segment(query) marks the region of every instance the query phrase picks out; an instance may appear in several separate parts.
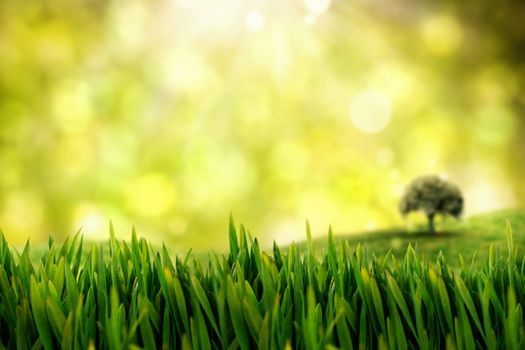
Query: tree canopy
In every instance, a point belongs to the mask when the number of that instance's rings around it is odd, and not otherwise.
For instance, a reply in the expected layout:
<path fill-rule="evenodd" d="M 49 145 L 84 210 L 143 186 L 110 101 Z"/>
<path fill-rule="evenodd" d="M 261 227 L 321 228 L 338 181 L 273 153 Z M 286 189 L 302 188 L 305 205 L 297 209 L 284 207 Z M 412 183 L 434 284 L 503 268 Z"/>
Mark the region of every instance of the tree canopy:
<path fill-rule="evenodd" d="M 450 215 L 455 217 L 459 217 L 463 211 L 464 200 L 459 188 L 455 185 L 435 175 L 430 175 L 417 178 L 410 183 L 401 199 L 399 208 L 402 214 L 405 215 L 414 211 L 420 211 L 424 212 L 428 219 L 429 223 L 429 229 L 431 233 L 435 233 L 434 220 L 435 216 L 439 214 L 444 215 Z"/>

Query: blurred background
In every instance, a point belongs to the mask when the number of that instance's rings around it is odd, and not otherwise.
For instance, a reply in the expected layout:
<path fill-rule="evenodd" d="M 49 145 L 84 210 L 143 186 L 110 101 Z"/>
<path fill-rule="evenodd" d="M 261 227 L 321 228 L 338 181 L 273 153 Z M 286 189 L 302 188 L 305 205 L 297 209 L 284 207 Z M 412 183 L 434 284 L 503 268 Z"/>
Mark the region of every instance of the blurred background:
<path fill-rule="evenodd" d="M 330 223 L 339 235 L 405 224 L 396 207 L 406 183 L 418 175 L 433 173 L 445 176 L 462 188 L 466 202 L 466 215 L 525 205 L 525 24 L 525 3 L 518 1 L 326 0 L 146 0 L 52 0 L 28 1 L 5 0 L 0 2 L 0 226 L 11 243 L 44 242 L 50 234 L 60 239 L 81 229 L 87 239 L 107 239 L 110 218 L 120 237 L 129 237 L 132 225 L 152 242 L 164 241 L 176 249 L 224 249 L 227 245 L 227 225 L 230 212 L 264 243 L 304 239 L 304 220 L 309 219 L 315 235 L 324 235 Z"/>

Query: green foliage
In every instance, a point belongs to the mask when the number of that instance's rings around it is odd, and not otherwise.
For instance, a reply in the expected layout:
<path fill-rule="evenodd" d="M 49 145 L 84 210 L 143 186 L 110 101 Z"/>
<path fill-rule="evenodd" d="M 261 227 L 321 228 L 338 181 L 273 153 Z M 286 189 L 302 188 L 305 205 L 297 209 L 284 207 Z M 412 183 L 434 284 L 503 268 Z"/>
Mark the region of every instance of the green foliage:
<path fill-rule="evenodd" d="M 436 214 L 446 215 L 451 215 L 455 217 L 460 216 L 463 210 L 463 197 L 458 187 L 437 176 L 431 175 L 417 178 L 410 183 L 401 199 L 399 207 L 400 211 L 404 215 L 414 211 L 423 211 L 428 218 L 429 222 L 429 229 L 432 234 L 434 231 L 434 225 L 433 221 Z"/>
<path fill-rule="evenodd" d="M 443 214 L 446 215 L 458 216 L 462 213 L 463 207 L 463 199 L 460 191 L 458 187 L 437 176 L 424 176 L 417 178 L 411 182 L 401 200 L 400 205 L 400 211 L 404 214 L 414 211 L 422 210 L 427 215 Z"/>
<path fill-rule="evenodd" d="M 450 269 L 441 254 L 435 264 L 429 264 L 409 245 L 403 262 L 399 262 L 389 254 L 383 258 L 372 257 L 358 245 L 354 252 L 347 241 L 336 242 L 330 229 L 327 250 L 321 254 L 315 254 L 310 231 L 307 227 L 308 243 L 303 251 L 293 243 L 285 253 L 275 244 L 272 255 L 260 250 L 257 239 L 249 239 L 243 226 L 239 232 L 231 220 L 229 235 L 231 249 L 228 256 L 213 255 L 205 268 L 196 258 L 171 259 L 165 247 L 157 252 L 133 231 L 131 243 L 116 240 L 112 228 L 109 243 L 105 245 L 93 245 L 89 254 L 83 254 L 83 242 L 79 234 L 59 247 L 52 240 L 37 265 L 31 261 L 29 243 L 20 255 L 0 234 L 0 348 L 17 349 L 85 349 L 90 347 L 99 349 L 156 348 L 210 349 L 214 348 L 235 349 L 314 349 L 353 348 L 430 349 L 454 347 L 458 349 L 497 348 L 519 349 L 525 347 L 523 306 L 525 302 L 525 261 L 518 261 L 511 228 L 507 226 L 508 251 L 504 256 L 492 249 L 481 267 L 463 264 L 461 269 Z"/>

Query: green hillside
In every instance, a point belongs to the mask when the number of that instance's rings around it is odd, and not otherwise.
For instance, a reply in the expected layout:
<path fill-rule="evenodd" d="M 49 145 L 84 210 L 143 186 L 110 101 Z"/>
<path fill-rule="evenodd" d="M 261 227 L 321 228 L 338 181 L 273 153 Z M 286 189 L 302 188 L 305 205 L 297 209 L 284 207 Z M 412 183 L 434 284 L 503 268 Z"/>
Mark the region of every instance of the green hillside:
<path fill-rule="evenodd" d="M 460 220 L 449 219 L 437 224 L 438 233 L 434 235 L 429 234 L 424 225 L 418 226 L 408 229 L 399 227 L 391 229 L 345 235 L 336 235 L 335 239 L 337 243 L 345 239 L 353 249 L 360 243 L 364 251 L 371 255 L 384 256 L 390 249 L 395 258 L 403 259 L 409 244 L 419 253 L 431 261 L 435 260 L 441 250 L 451 266 L 458 266 L 460 253 L 469 264 L 474 254 L 477 250 L 477 256 L 486 255 L 492 243 L 495 249 L 506 249 L 506 231 L 507 219 L 513 231 L 514 241 L 518 247 L 525 247 L 525 211 L 516 209 L 495 212 L 471 217 Z M 210 258 L 209 251 L 192 251 L 190 255 L 206 266 Z M 318 254 L 324 254 L 328 239 L 324 236 L 314 239 L 314 245 Z M 109 249 L 107 241 L 99 242 L 84 240 L 85 251 L 87 255 L 93 244 L 97 243 L 105 250 Z M 32 247 L 31 256 L 35 262 L 39 259 L 46 247 L 37 245 Z M 171 253 L 185 256 L 188 252 L 179 250 L 175 247 L 168 245 L 167 247 Z M 307 241 L 300 241 L 297 245 L 303 249 Z M 18 251 L 22 251 L 25 247 L 17 246 Z M 152 245 L 156 249 L 160 249 L 160 246 Z M 272 247 L 264 247 L 270 251 Z M 523 254 L 520 249 L 517 254 Z M 280 248 L 287 249 L 286 245 Z"/>
<path fill-rule="evenodd" d="M 420 226 L 413 230 L 408 230 L 404 228 L 396 228 L 356 234 L 336 236 L 336 241 L 347 240 L 351 246 L 355 246 L 359 243 L 370 254 L 378 256 L 384 255 L 390 250 L 396 258 L 402 258 L 405 254 L 409 244 L 429 260 L 435 260 L 440 250 L 451 265 L 458 265 L 460 253 L 469 264 L 476 251 L 477 256 L 486 255 L 492 243 L 495 249 L 506 249 L 506 238 L 505 229 L 508 221 L 513 231 L 514 240 L 518 247 L 525 247 L 525 210 L 505 210 L 471 217 L 461 220 L 446 220 L 438 224 L 439 233 L 432 235 L 426 232 L 426 226 Z M 326 246 L 327 239 L 323 237 L 315 240 L 316 247 L 322 252 Z M 517 252 L 521 255 L 521 251 Z"/>

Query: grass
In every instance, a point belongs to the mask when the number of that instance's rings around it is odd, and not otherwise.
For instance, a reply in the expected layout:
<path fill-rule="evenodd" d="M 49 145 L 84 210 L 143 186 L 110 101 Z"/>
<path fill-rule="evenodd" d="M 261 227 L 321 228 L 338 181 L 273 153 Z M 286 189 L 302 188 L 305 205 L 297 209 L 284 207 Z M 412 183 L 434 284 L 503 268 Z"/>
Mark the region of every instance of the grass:
<path fill-rule="evenodd" d="M 231 220 L 229 230 L 230 252 L 226 255 L 212 255 L 206 266 L 190 256 L 171 258 L 165 246 L 156 251 L 133 231 L 131 242 L 115 240 L 112 228 L 108 245 L 92 245 L 88 254 L 83 253 L 83 239 L 79 234 L 59 246 L 50 239 L 48 248 L 37 263 L 32 262 L 29 243 L 20 254 L 0 234 L 0 348 L 19 349 L 104 349 L 155 348 L 209 349 L 213 348 L 234 349 L 373 349 L 434 349 L 439 348 L 456 349 L 525 349 L 523 305 L 525 301 L 525 260 L 519 260 L 510 223 L 506 229 L 506 253 L 490 247 L 480 266 L 463 261 L 458 269 L 450 269 L 441 253 L 432 264 L 422 257 L 409 245 L 402 260 L 389 253 L 382 257 L 371 256 L 359 245 L 353 246 L 346 240 L 336 241 L 330 231 L 324 254 L 318 254 L 307 228 L 307 244 L 302 248 L 293 244 L 283 251 L 275 244 L 271 253 L 262 252 L 256 239 L 250 239 L 242 225 L 238 231 Z"/>
<path fill-rule="evenodd" d="M 479 253 L 488 251 L 491 245 L 496 249 L 506 249 L 506 236 L 503 229 L 509 220 L 514 230 L 516 243 L 521 246 L 525 246 L 525 211 L 517 210 L 506 210 L 479 215 L 460 220 L 450 219 L 437 223 L 439 232 L 435 234 L 429 234 L 427 225 L 419 225 L 407 230 L 406 228 L 396 228 L 349 235 L 335 235 L 336 243 L 342 240 L 347 241 L 352 245 L 362 244 L 364 250 L 368 250 L 377 255 L 384 255 L 389 252 L 399 259 L 403 258 L 409 245 L 417 249 L 418 253 L 430 261 L 435 261 L 441 252 L 446 252 L 447 266 L 460 267 L 460 254 L 469 261 L 474 258 L 474 263 L 479 266 L 483 265 L 483 260 Z M 326 239 L 319 239 L 313 241 L 319 251 L 326 250 Z M 306 242 L 301 242 L 300 246 L 306 246 Z"/>

